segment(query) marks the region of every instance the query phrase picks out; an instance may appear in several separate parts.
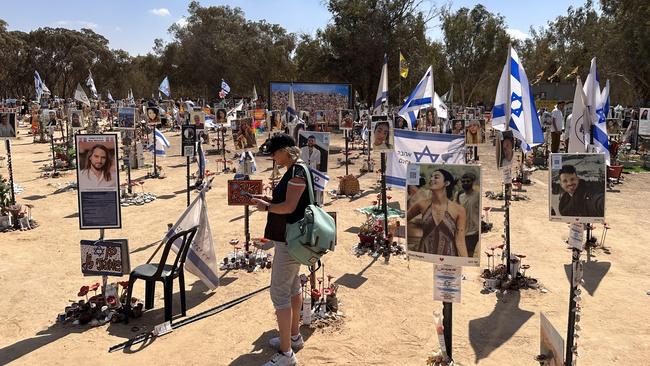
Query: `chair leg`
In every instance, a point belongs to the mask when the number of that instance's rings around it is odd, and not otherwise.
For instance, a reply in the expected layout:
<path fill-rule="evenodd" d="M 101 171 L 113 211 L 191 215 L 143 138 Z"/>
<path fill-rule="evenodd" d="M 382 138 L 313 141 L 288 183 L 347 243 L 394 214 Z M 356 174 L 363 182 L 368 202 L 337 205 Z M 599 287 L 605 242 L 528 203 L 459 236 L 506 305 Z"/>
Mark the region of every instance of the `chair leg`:
<path fill-rule="evenodd" d="M 181 314 L 182 316 L 186 316 L 186 302 L 185 287 L 184 274 L 184 270 L 180 268 L 179 279 L 179 286 L 181 305 Z"/>
<path fill-rule="evenodd" d="M 155 285 L 155 281 L 146 281 L 145 288 L 145 309 L 149 310 L 153 308 L 154 307 Z"/>
<path fill-rule="evenodd" d="M 172 321 L 172 307 L 173 301 L 172 297 L 173 291 L 173 281 L 170 276 L 163 281 L 164 289 L 164 303 L 165 321 Z"/>
<path fill-rule="evenodd" d="M 124 322 L 128 324 L 129 320 L 129 317 L 132 315 L 131 306 L 130 307 L 131 302 L 133 287 L 135 280 L 135 278 L 129 278 L 129 286 L 127 290 L 126 303 L 125 301 L 124 309 L 125 317 Z"/>

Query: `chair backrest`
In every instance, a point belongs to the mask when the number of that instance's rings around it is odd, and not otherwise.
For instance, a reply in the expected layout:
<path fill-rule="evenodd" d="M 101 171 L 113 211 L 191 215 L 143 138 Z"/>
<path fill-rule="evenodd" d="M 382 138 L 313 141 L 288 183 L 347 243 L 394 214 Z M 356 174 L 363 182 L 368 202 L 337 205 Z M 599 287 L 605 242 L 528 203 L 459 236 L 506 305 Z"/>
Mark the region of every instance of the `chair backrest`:
<path fill-rule="evenodd" d="M 187 230 L 176 233 L 165 242 L 165 246 L 159 261 L 159 265 L 153 277 L 160 277 L 164 268 L 172 246 L 180 237 L 181 241 L 172 269 L 174 271 L 184 264 L 190 246 L 199 227 L 198 225 Z"/>

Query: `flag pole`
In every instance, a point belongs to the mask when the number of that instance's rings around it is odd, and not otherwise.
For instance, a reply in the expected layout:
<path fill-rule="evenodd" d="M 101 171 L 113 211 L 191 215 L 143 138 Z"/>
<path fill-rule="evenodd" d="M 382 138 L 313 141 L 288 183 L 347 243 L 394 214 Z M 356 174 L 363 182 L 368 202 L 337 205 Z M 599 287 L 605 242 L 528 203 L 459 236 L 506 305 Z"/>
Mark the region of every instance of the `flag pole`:
<path fill-rule="evenodd" d="M 510 272 L 512 271 L 510 260 L 511 253 L 510 230 L 510 215 L 509 208 L 510 210 L 511 183 L 510 174 L 504 174 L 504 190 L 505 212 L 505 223 L 504 227 L 505 235 L 505 250 L 507 274 L 513 276 L 517 275 Z M 506 64 L 506 71 L 507 79 L 506 83 L 505 120 L 505 127 L 506 131 L 509 130 L 509 126 L 511 115 L 511 85 L 510 81 L 511 69 L 511 44 L 508 44 L 508 52 Z M 510 169 L 510 166 L 509 166 L 504 169 Z"/>

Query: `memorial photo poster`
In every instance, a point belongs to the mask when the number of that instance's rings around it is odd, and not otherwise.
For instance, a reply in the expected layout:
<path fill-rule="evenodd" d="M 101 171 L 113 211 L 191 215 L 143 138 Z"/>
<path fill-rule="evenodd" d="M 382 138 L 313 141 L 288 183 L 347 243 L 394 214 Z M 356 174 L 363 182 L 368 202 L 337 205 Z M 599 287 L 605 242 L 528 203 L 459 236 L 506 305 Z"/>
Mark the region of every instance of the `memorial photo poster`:
<path fill-rule="evenodd" d="M 181 135 L 181 147 L 182 149 L 181 154 L 186 157 L 190 157 L 195 155 L 196 144 L 197 138 L 196 126 L 192 125 L 183 125 Z"/>
<path fill-rule="evenodd" d="M 284 131 L 286 123 L 285 118 L 285 114 L 287 113 L 277 110 L 272 110 L 274 111 L 269 111 L 268 116 L 270 119 L 269 125 L 271 126 L 271 130 L 275 132 L 276 131 Z"/>
<path fill-rule="evenodd" d="M 258 146 L 255 137 L 255 132 L 252 126 L 254 120 L 250 117 L 244 117 L 246 118 L 236 119 L 231 122 L 231 128 L 233 136 L 233 140 L 235 151 L 240 151 L 252 149 Z"/>
<path fill-rule="evenodd" d="M 606 167 L 604 154 L 573 153 L 569 154 L 550 154 L 549 195 L 549 213 L 550 221 L 573 223 L 603 223 L 605 219 L 605 213 Z"/>
<path fill-rule="evenodd" d="M 16 114 L 7 112 L 0 112 L 0 139 L 15 138 L 17 134 L 16 131 Z"/>
<path fill-rule="evenodd" d="M 372 149 L 380 152 L 389 151 L 393 150 L 394 132 L 392 121 L 385 119 L 383 120 L 372 121 L 372 132 L 371 136 L 372 140 Z"/>
<path fill-rule="evenodd" d="M 298 133 L 298 145 L 301 152 L 300 157 L 310 168 L 315 169 L 321 172 L 327 172 L 330 140 L 330 132 L 319 132 L 300 130 Z"/>
<path fill-rule="evenodd" d="M 268 109 L 286 111 L 288 106 L 290 89 L 293 89 L 295 106 L 296 110 L 305 111 L 312 113 L 318 110 L 324 110 L 335 111 L 341 109 L 349 109 L 352 105 L 352 88 L 351 84 L 342 83 L 342 84 L 333 83 L 279 82 L 271 81 L 269 84 L 269 105 Z"/>
<path fill-rule="evenodd" d="M 215 115 L 215 123 L 223 125 L 223 124 L 227 123 L 227 110 L 224 108 L 216 108 Z"/>
<path fill-rule="evenodd" d="M 156 125 L 161 124 L 161 109 L 158 107 L 147 107 L 146 110 L 146 118 L 147 124 L 152 125 Z"/>
<path fill-rule="evenodd" d="M 485 135 L 484 120 L 472 119 L 467 124 L 465 133 L 466 145 L 476 145 L 484 143 Z"/>
<path fill-rule="evenodd" d="M 123 107 L 118 109 L 118 128 L 135 128 L 136 108 L 128 107 Z M 74 126 L 74 118 L 73 120 L 73 128 Z"/>
<path fill-rule="evenodd" d="M 119 196 L 119 176 L 117 168 L 118 164 L 117 134 L 76 134 L 75 138 L 77 157 L 77 174 L 80 229 L 121 228 L 121 214 Z"/>
<path fill-rule="evenodd" d="M 409 163 L 407 170 L 406 220 L 407 224 L 407 254 L 414 259 L 441 264 L 448 264 L 458 266 L 478 266 L 480 261 L 481 191 L 481 181 L 480 166 L 459 164 L 427 164 Z"/>
<path fill-rule="evenodd" d="M 196 126 L 197 131 L 198 130 L 203 130 L 205 127 L 205 113 L 202 111 L 195 111 L 197 110 L 190 112 L 190 119 L 189 124 Z"/>
<path fill-rule="evenodd" d="M 498 169 L 506 168 L 511 166 L 514 155 L 514 147 L 515 143 L 514 136 L 512 131 L 497 131 L 497 136 L 498 138 L 496 146 L 496 160 Z"/>
<path fill-rule="evenodd" d="M 341 109 L 339 112 L 339 128 L 342 130 L 351 130 L 354 126 L 354 110 L 348 109 Z"/>

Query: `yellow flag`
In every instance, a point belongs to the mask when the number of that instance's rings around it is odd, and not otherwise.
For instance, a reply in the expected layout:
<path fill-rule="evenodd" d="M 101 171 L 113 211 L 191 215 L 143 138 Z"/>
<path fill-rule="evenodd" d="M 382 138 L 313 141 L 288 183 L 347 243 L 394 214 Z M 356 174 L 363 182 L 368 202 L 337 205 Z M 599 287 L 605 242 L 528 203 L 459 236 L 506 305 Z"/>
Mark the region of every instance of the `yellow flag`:
<path fill-rule="evenodd" d="M 400 51 L 399 56 L 399 68 L 400 76 L 403 78 L 407 78 L 409 70 L 407 62 L 403 55 L 402 55 Z"/>

